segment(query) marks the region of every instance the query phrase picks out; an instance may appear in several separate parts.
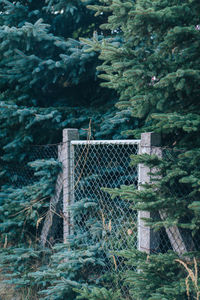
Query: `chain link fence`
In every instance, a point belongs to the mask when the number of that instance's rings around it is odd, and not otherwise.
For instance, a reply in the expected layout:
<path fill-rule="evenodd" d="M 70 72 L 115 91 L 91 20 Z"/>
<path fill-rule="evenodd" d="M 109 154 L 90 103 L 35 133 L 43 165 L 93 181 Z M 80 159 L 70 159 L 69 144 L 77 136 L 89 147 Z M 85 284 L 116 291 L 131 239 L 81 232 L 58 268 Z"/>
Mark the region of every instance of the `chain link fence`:
<path fill-rule="evenodd" d="M 135 167 L 130 164 L 132 157 L 142 153 L 159 155 L 165 162 L 173 167 L 176 163 L 181 152 L 173 149 L 159 147 L 146 144 L 142 145 L 141 140 L 87 141 L 74 140 L 57 145 L 33 146 L 23 163 L 18 163 L 10 167 L 6 166 L 9 176 L 9 184 L 17 189 L 21 189 L 29 185 L 37 184 L 42 176 L 36 176 L 33 166 L 36 161 L 45 163 L 52 159 L 61 163 L 63 167 L 58 174 L 56 182 L 54 180 L 54 190 L 49 197 L 40 225 L 40 242 L 42 246 L 51 247 L 57 243 L 66 243 L 66 257 L 63 257 L 63 261 L 68 260 L 72 268 L 75 260 L 78 264 L 77 268 L 82 272 L 88 285 L 95 283 L 109 289 L 119 289 L 125 298 L 129 300 L 129 287 L 124 281 L 125 272 L 131 270 L 137 271 L 135 267 L 128 265 L 127 260 L 120 255 L 120 251 L 136 249 L 152 254 L 165 253 L 169 250 L 176 252 L 181 258 L 186 252 L 199 249 L 199 232 L 192 235 L 191 230 L 181 228 L 177 225 L 166 227 L 162 224 L 159 230 L 155 232 L 141 222 L 140 212 L 134 210 L 129 201 L 116 195 L 112 196 L 111 190 L 124 186 L 130 186 L 134 189 L 140 188 L 145 182 L 153 183 L 157 175 L 151 177 L 149 173 L 150 169 L 143 164 Z M 192 191 L 190 186 L 180 183 L 177 178 L 172 184 L 165 183 L 158 192 L 163 194 L 165 198 L 172 198 L 175 202 L 196 201 L 191 198 Z M 153 220 L 161 224 L 169 217 L 174 217 L 173 208 L 164 212 L 158 209 L 151 212 L 144 212 Z M 183 215 L 179 221 L 188 225 L 192 220 L 190 215 Z M 64 204 L 68 204 L 66 212 Z M 140 248 L 140 243 L 145 246 Z M 64 191 L 67 185 L 68 191 Z"/>
<path fill-rule="evenodd" d="M 123 185 L 127 186 L 131 185 L 136 188 L 138 187 L 138 168 L 130 166 L 130 155 L 138 155 L 139 147 L 139 141 L 81 141 L 71 142 L 73 176 L 71 177 L 72 185 L 73 201 L 70 205 L 69 209 L 70 213 L 70 225 L 72 229 L 72 235 L 80 239 L 84 250 L 97 244 L 102 261 L 104 261 L 103 272 L 115 270 L 121 271 L 126 268 L 124 261 L 117 253 L 121 250 L 132 249 L 138 247 L 138 216 L 137 211 L 133 210 L 129 201 L 116 197 L 113 198 L 107 189 L 113 189 L 118 188 Z M 58 145 L 47 145 L 43 146 L 33 146 L 23 163 L 18 163 L 9 167 L 5 164 L 8 176 L 8 182 L 12 187 L 19 188 L 36 183 L 40 178 L 40 176 L 34 176 L 34 171 L 30 163 L 39 160 L 44 162 L 50 159 L 59 160 L 59 149 Z M 55 192 L 51 196 L 49 200 L 49 208 L 46 212 L 42 222 L 41 243 L 48 246 L 59 242 L 63 242 L 63 222 L 64 218 L 63 211 L 63 175 L 61 170 L 58 175 L 55 187 Z M 160 252 L 164 253 L 172 249 L 181 255 L 186 250 L 190 251 L 195 249 L 199 249 L 199 238 L 198 234 L 192 235 L 189 230 L 183 230 L 175 226 L 170 228 L 161 228 L 159 232 L 159 241 L 156 253 Z M 172 197 L 184 200 L 191 199 L 191 188 L 184 184 L 178 182 L 174 182 L 173 186 L 165 186 L 165 191 Z M 178 159 L 179 152 L 172 149 L 162 148 L 162 158 L 173 165 Z M 191 216 L 184 215 L 181 220 L 182 223 L 191 223 Z M 167 216 L 157 213 L 156 218 L 161 219 Z M 67 145 L 63 144 L 59 147 L 64 147 Z"/>
<path fill-rule="evenodd" d="M 58 145 L 41 145 L 35 146 L 33 145 L 30 150 L 26 153 L 26 157 L 20 162 L 13 162 L 9 163 L 5 162 L 2 162 L 2 168 L 7 171 L 6 172 L 6 180 L 8 183 L 10 185 L 17 188 L 20 188 L 24 186 L 32 184 L 36 181 L 38 181 L 39 177 L 35 177 L 34 174 L 34 170 L 30 165 L 30 163 L 35 161 L 38 160 L 42 160 L 53 159 L 57 160 L 58 156 Z"/>
<path fill-rule="evenodd" d="M 34 145 L 30 147 L 23 160 L 16 162 L 1 162 L 1 166 L 4 173 L 1 190 L 5 192 L 9 198 L 9 196 L 13 197 L 13 192 L 27 194 L 27 200 L 31 204 L 34 199 L 34 191 L 41 196 L 34 201 L 44 201 L 44 208 L 38 216 L 38 225 L 36 229 L 43 228 L 47 229 L 47 218 L 49 223 L 48 229 L 46 232 L 46 241 L 48 245 L 52 245 L 58 242 L 63 242 L 63 219 L 62 215 L 63 207 L 62 195 L 59 195 L 59 200 L 52 199 L 50 194 L 47 198 L 46 194 L 48 194 L 47 190 L 53 190 L 55 189 L 53 177 L 57 176 L 58 148 L 58 144 L 51 145 Z M 62 190 L 62 179 L 59 175 L 60 180 L 56 183 Z M 31 188 L 33 191 L 31 196 L 30 194 Z M 49 201 L 49 209 L 46 208 Z M 39 231 L 37 229 L 36 236 Z"/>
<path fill-rule="evenodd" d="M 122 185 L 134 185 L 137 189 L 138 179 L 138 171 L 136 167 L 130 167 L 130 155 L 137 155 L 138 151 L 138 144 L 129 142 L 124 143 L 119 141 L 108 142 L 88 142 L 84 143 L 80 142 L 73 143 L 74 161 L 74 203 L 72 206 L 72 211 L 75 210 L 72 216 L 73 220 L 73 227 L 74 235 L 82 235 L 82 239 L 86 245 L 99 243 L 99 248 L 102 252 L 102 256 L 106 262 L 104 270 L 111 271 L 114 265 L 115 270 L 120 270 L 125 267 L 123 259 L 118 257 L 115 253 L 121 250 L 133 248 L 137 248 L 137 212 L 131 209 L 129 202 L 118 197 L 112 198 L 110 194 L 106 191 L 106 188 L 118 188 Z"/>

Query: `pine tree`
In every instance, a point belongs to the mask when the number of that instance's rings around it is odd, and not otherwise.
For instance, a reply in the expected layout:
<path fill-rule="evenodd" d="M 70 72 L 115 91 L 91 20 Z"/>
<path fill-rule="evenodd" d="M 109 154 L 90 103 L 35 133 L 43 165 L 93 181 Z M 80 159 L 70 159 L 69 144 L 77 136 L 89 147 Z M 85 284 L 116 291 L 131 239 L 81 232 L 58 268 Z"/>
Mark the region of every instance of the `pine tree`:
<path fill-rule="evenodd" d="M 116 93 L 100 87 L 96 69 L 99 61 L 95 52 L 86 53 L 88 46 L 81 43 L 77 37 L 96 37 L 96 31 L 104 19 L 104 15 L 96 19 L 91 11 L 86 8 L 86 4 L 94 5 L 97 1 L 65 1 L 61 0 L 29 1 L 13 1 L 3 0 L 0 4 L 0 120 L 0 182 L 1 186 L 0 199 L 0 228 L 1 234 L 0 245 L 6 249 L 1 249 L 1 267 L 15 286 L 25 290 L 25 293 L 36 293 L 43 289 L 42 295 L 56 297 L 74 299 L 76 293 L 71 289 L 76 285 L 87 281 L 87 273 L 96 265 L 100 268 L 103 263 L 98 247 L 94 248 L 88 246 L 87 253 L 83 254 L 83 245 L 81 233 L 77 239 L 73 257 L 67 246 L 57 245 L 53 251 L 40 249 L 39 238 L 45 214 L 49 207 L 49 200 L 54 191 L 56 178 L 60 168 L 60 164 L 57 160 L 57 145 L 41 146 L 37 145 L 54 144 L 61 142 L 62 129 L 68 127 L 75 127 L 80 129 L 80 135 L 85 137 L 90 119 L 92 122 L 92 134 L 99 138 L 121 138 L 121 129 L 127 129 L 131 121 L 130 114 L 126 112 L 116 114 L 116 109 L 113 105 L 116 101 Z M 70 258 L 68 263 L 63 264 L 63 258 L 68 254 Z M 57 271 L 58 261 L 60 272 Z M 75 239 L 72 239 L 72 247 Z M 93 278 L 91 283 L 97 280 Z"/>
<path fill-rule="evenodd" d="M 78 10 L 62 1 L 39 2 L 37 7 L 35 2 L 27 4 L 5 1 L 1 8 L 11 12 L 14 8 L 19 14 L 3 14 L 0 20 L 2 41 L 1 61 L 2 77 L 1 85 L 2 97 L 2 108 L 1 116 L 3 159 L 10 161 L 17 158 L 24 160 L 24 148 L 37 138 L 40 129 L 53 128 L 56 135 L 47 138 L 40 135 L 40 142 L 56 141 L 61 128 L 70 123 L 75 116 L 77 120 L 73 124 L 85 124 L 88 119 L 87 115 L 82 118 L 81 112 L 88 112 L 87 100 L 91 98 L 96 110 L 98 104 L 93 97 L 87 98 L 88 92 L 84 90 L 84 81 L 90 74 L 86 67 L 97 66 L 91 62 L 96 61 L 94 51 L 100 51 L 99 59 L 104 61 L 97 69 L 101 79 L 105 79 L 104 87 L 113 89 L 119 94 L 120 100 L 117 105 L 120 110 L 117 116 L 112 118 L 113 124 L 122 122 L 122 129 L 127 129 L 127 123 L 130 115 L 138 120 L 139 129 L 133 131 L 133 122 L 129 122 L 127 134 L 138 138 L 143 131 L 154 131 L 161 132 L 166 149 L 166 153 L 162 159 L 146 156 L 138 156 L 132 163 L 143 162 L 152 167 L 156 166 L 159 170 L 159 180 L 155 181 L 153 188 L 149 185 L 142 191 L 137 191 L 132 188 L 122 188 L 110 192 L 130 200 L 132 208 L 157 212 L 164 209 L 168 218 L 161 220 L 159 218 L 149 221 L 149 225 L 157 229 L 175 225 L 182 230 L 187 230 L 194 241 L 195 251 L 181 258 L 186 263 L 184 268 L 178 260 L 178 256 L 175 252 L 161 253 L 157 255 L 149 255 L 132 250 L 120 252 L 127 260 L 130 271 L 124 274 L 125 285 L 129 285 L 129 299 L 188 299 L 188 292 L 192 298 L 198 297 L 199 285 L 195 277 L 187 277 L 189 268 L 197 276 L 195 256 L 199 265 L 199 177 L 200 171 L 198 163 L 200 152 L 200 142 L 198 134 L 200 123 L 198 99 L 199 93 L 199 57 L 198 52 L 200 40 L 199 21 L 200 3 L 196 0 L 145 1 L 141 0 L 134 1 L 120 0 L 100 1 L 100 5 L 88 2 L 90 9 L 97 11 L 104 34 L 94 33 L 93 40 L 86 39 L 96 27 L 92 26 L 89 31 L 83 26 L 78 26 L 63 38 L 58 24 L 64 24 L 63 18 L 69 13 L 76 18 L 84 5 L 77 2 Z M 65 297 L 75 299 L 80 292 L 80 298 L 103 299 L 110 297 L 118 299 L 124 298 L 119 290 L 113 291 L 108 283 L 115 278 L 110 276 L 106 282 L 87 276 L 88 269 L 105 263 L 100 258 L 99 247 L 95 248 L 91 245 L 86 248 L 79 237 L 70 241 L 74 248 L 73 257 L 68 251 L 67 246 L 56 246 L 54 256 L 34 272 L 20 266 L 21 261 L 16 260 L 15 248 L 9 257 L 7 251 L 1 255 L 2 264 L 10 269 L 9 258 L 15 260 L 14 279 L 21 286 L 26 283 L 30 285 L 36 279 L 42 296 L 57 298 L 56 291 L 60 300 Z M 110 129 L 107 123 L 109 112 L 104 115 L 105 121 L 102 127 L 109 136 L 116 128 L 114 124 Z M 25 251 L 26 266 L 31 265 L 32 256 L 40 254 L 35 250 L 27 256 Z M 81 44 L 73 39 L 65 41 L 67 37 L 76 38 L 83 36 Z M 56 162 L 50 161 L 47 168 L 50 175 L 53 170 L 51 166 Z M 46 5 L 46 9 L 36 12 L 36 8 Z M 69 111 L 65 109 L 65 100 L 69 100 Z M 25 16 L 22 23 L 15 16 Z M 32 38 L 37 44 L 32 52 Z M 27 18 L 27 11 L 30 6 L 32 14 Z M 11 121 L 8 127 L 6 116 L 10 116 Z M 2 211 L 7 197 L 4 193 Z M 43 162 L 39 161 L 33 168 L 37 168 Z M 73 66 L 68 65 L 68 55 Z M 81 96 L 81 105 L 76 108 Z M 103 136 L 99 130 L 96 136 Z M 10 42 L 6 45 L 6 35 Z M 41 67 L 44 77 L 40 77 Z M 50 195 L 53 191 L 48 191 L 45 195 Z M 15 27 L 20 29 L 16 35 Z M 104 94 L 106 100 L 106 90 L 102 90 Z M 86 55 L 89 66 L 85 63 Z M 75 91 L 74 86 L 81 87 Z M 142 271 L 138 273 L 134 267 Z M 19 281 L 19 273 L 23 280 Z M 71 99 L 77 99 L 73 104 Z M 17 212 L 12 208 L 12 214 Z M 63 79 L 62 72 L 66 73 Z M 29 102 L 28 112 L 26 106 Z M 66 254 L 69 259 L 65 261 Z M 10 60 L 10 54 L 14 59 Z M 107 24 L 105 20 L 108 15 Z M 73 113 L 71 107 L 75 108 Z"/>
<path fill-rule="evenodd" d="M 0 100 L 0 126 L 1 162 L 0 169 L 1 175 L 0 179 L 1 185 L 7 186 L 15 184 L 20 177 L 11 175 L 17 164 L 23 165 L 34 160 L 32 145 L 57 143 L 61 141 L 62 128 L 75 127 L 80 128 L 80 134 L 85 136 L 85 132 L 91 118 L 93 134 L 100 138 L 120 136 L 120 127 L 127 127 L 130 117 L 125 115 L 122 123 L 117 122 L 113 105 L 115 101 L 115 94 L 99 87 L 96 69 L 98 62 L 95 52 L 85 53 L 86 46 L 82 45 L 77 39 L 78 36 L 91 36 L 103 20 L 101 16 L 98 22 L 91 11 L 86 8 L 86 4 L 94 4 L 95 0 L 84 3 L 77 1 L 9 1 L 5 0 L 1 2 L 0 29 L 0 89 L 1 93 Z M 2 202 L 2 212 L 4 210 L 5 193 Z M 44 163 L 41 162 L 41 169 Z"/>
<path fill-rule="evenodd" d="M 101 52 L 99 57 L 104 63 L 97 68 L 101 73 L 100 77 L 105 81 L 102 86 L 117 90 L 120 100 L 116 105 L 122 112 L 127 110 L 135 117 L 139 119 L 139 129 L 130 128 L 126 133 L 139 138 L 141 132 L 152 131 L 161 133 L 165 147 L 162 159 L 146 155 L 137 157 L 132 160 L 132 164 L 144 163 L 151 167 L 156 167 L 159 171 L 154 178 L 154 186 L 146 185 L 145 190 L 139 191 L 126 187 L 110 192 L 114 195 L 119 195 L 123 198 L 131 200 L 132 208 L 154 212 L 164 210 L 166 214 L 164 218 L 155 218 L 146 223 L 157 229 L 175 225 L 189 236 L 193 238 L 194 246 L 190 245 L 195 252 L 182 258 L 188 267 L 192 265 L 190 258 L 199 257 L 199 178 L 200 171 L 198 162 L 200 150 L 200 141 L 198 132 L 200 127 L 199 86 L 200 62 L 198 52 L 200 41 L 199 20 L 200 2 L 195 0 L 189 1 L 150 1 L 138 0 L 134 2 L 125 0 L 101 1 L 98 5 L 89 6 L 99 14 L 110 14 L 106 23 L 100 26 L 104 30 L 115 32 L 116 38 L 89 41 L 85 38 L 81 41 L 91 46 L 90 51 L 95 50 Z M 130 295 L 139 299 L 187 299 L 188 295 L 194 298 L 198 296 L 199 285 L 194 286 L 189 280 L 186 293 L 185 280 L 188 272 L 176 262 L 177 254 L 166 253 L 148 256 L 131 249 L 130 253 L 122 252 L 122 256 L 128 257 L 130 266 L 135 266 L 141 270 L 140 274 L 132 270 L 124 275 L 130 286 Z M 121 43 L 116 42 L 120 37 Z"/>

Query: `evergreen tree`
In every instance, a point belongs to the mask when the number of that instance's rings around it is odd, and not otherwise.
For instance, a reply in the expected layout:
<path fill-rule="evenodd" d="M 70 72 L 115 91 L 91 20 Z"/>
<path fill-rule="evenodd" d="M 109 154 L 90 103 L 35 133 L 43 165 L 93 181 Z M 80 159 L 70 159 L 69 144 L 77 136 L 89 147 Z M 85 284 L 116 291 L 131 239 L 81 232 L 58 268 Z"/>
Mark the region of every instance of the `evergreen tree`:
<path fill-rule="evenodd" d="M 185 280 L 187 276 L 187 267 L 192 265 L 190 258 L 199 257 L 199 178 L 200 171 L 198 162 L 200 150 L 200 141 L 198 132 L 200 127 L 200 107 L 198 101 L 200 91 L 199 86 L 200 62 L 198 51 L 200 44 L 200 2 L 195 0 L 175 1 L 149 1 L 139 0 L 135 1 L 119 0 L 107 1 L 101 0 L 100 5 L 88 6 L 99 14 L 110 14 L 106 23 L 100 26 L 104 30 L 113 32 L 121 39 L 121 43 L 116 44 L 116 38 L 90 41 L 81 39 L 85 43 L 91 46 L 90 50 L 100 51 L 99 58 L 103 60 L 103 64 L 97 68 L 101 73 L 100 77 L 106 81 L 101 85 L 118 91 L 120 99 L 117 106 L 121 111 L 128 110 L 134 117 L 139 118 L 139 129 L 129 129 L 126 133 L 138 138 L 141 132 L 149 131 L 160 132 L 166 149 L 163 153 L 162 159 L 146 155 L 137 157 L 132 160 L 132 164 L 143 163 L 151 167 L 157 167 L 160 171 L 155 175 L 153 187 L 146 185 L 144 190 L 140 191 L 125 187 L 114 191 L 109 191 L 114 195 L 119 195 L 125 199 L 129 199 L 133 208 L 152 212 L 165 211 L 165 217 L 161 219 L 157 217 L 148 221 L 149 225 L 157 229 L 172 226 L 176 226 L 193 239 L 194 245 L 190 247 L 196 251 L 181 258 L 186 262 L 185 269 L 175 261 L 177 254 L 166 253 L 148 256 L 133 250 L 121 254 L 129 259 L 129 264 L 142 270 L 139 274 L 132 270 L 125 274 L 126 282 L 130 283 L 130 295 L 135 299 L 188 299 L 189 292 L 192 299 L 198 298 L 199 283 L 197 278 L 196 286 L 187 278 L 186 282 L 187 288 L 186 292 Z"/>
<path fill-rule="evenodd" d="M 85 46 L 75 39 L 79 36 L 91 36 L 105 16 L 100 17 L 97 21 L 92 12 L 86 8 L 86 4 L 94 4 L 95 0 L 84 3 L 80 1 L 10 1 L 6 0 L 1 2 L 0 27 L 0 89 L 1 93 L 0 100 L 0 142 L 1 148 L 0 183 L 4 186 L 1 205 L 1 211 L 6 212 L 6 220 L 14 213 L 4 206 L 6 199 L 5 193 L 10 193 L 8 186 L 17 184 L 19 176 L 13 176 L 12 170 L 34 160 L 32 145 L 56 143 L 61 141 L 62 128 L 75 127 L 80 128 L 80 134 L 85 136 L 85 132 L 91 118 L 93 134 L 100 138 L 105 136 L 110 138 L 120 136 L 120 127 L 127 128 L 130 118 L 126 113 L 122 122 L 118 123 L 119 118 L 115 117 L 115 109 L 113 105 L 115 101 L 115 94 L 99 87 L 96 69 L 98 62 L 95 52 L 85 54 Z M 8 228 L 3 233 L 10 232 Z M 43 168 L 43 161 L 39 167 Z"/>
<path fill-rule="evenodd" d="M 116 104 L 120 111 L 112 120 L 113 124 L 122 122 L 121 129 L 127 129 L 127 122 L 131 115 L 138 120 L 139 129 L 133 130 L 133 122 L 129 124 L 127 134 L 136 137 L 143 131 L 156 131 L 162 133 L 167 155 L 160 159 L 147 156 L 138 156 L 132 163 L 143 162 L 152 167 L 156 166 L 159 170 L 159 180 L 155 180 L 153 187 L 147 185 L 143 191 L 123 188 L 112 191 L 113 195 L 120 195 L 121 199 L 129 200 L 133 209 L 140 209 L 155 212 L 165 209 L 167 218 L 150 220 L 148 224 L 156 229 L 176 225 L 182 230 L 187 230 L 194 241 L 196 251 L 180 258 L 185 262 L 185 267 L 181 264 L 177 254 L 172 252 L 149 255 L 132 250 L 120 252 L 126 258 L 130 271 L 124 274 L 125 284 L 130 287 L 127 297 L 131 299 L 188 299 L 189 294 L 194 299 L 199 296 L 199 285 L 196 261 L 189 260 L 195 256 L 199 264 L 199 180 L 200 169 L 198 163 L 200 152 L 200 141 L 198 133 L 200 122 L 198 99 L 199 95 L 199 57 L 198 52 L 200 40 L 200 3 L 196 0 L 179 0 L 157 1 L 100 0 L 100 4 L 88 2 L 89 8 L 97 12 L 99 23 L 105 22 L 100 27 L 106 34 L 98 36 L 98 31 L 93 36 L 93 40 L 86 39 L 95 29 L 93 25 L 90 31 L 79 25 L 67 35 L 59 33 L 66 16 L 72 15 L 76 18 L 85 6 L 77 1 L 78 10 L 68 6 L 69 2 L 59 1 L 39 2 L 38 6 L 44 7 L 36 13 L 36 2 L 11 2 L 3 0 L 2 9 L 7 13 L 1 14 L 2 44 L 1 59 L 2 79 L 1 83 L 2 93 L 1 134 L 3 160 L 12 161 L 13 157 L 24 160 L 24 149 L 30 142 L 35 140 L 40 129 L 53 128 L 56 135 L 47 138 L 40 133 L 40 142 L 55 141 L 61 128 L 67 125 L 72 118 L 76 117 L 76 124 L 85 124 L 88 117 L 81 118 L 77 111 L 88 112 L 87 99 L 92 99 L 95 109 L 100 107 L 93 97 L 87 98 L 89 90 L 85 90 L 84 80 L 90 76 L 89 67 L 93 66 L 94 70 L 96 60 L 94 51 L 100 51 L 100 58 L 104 63 L 96 69 L 101 73 L 100 77 L 107 81 L 102 86 L 116 90 L 121 100 Z M 54 255 L 50 259 L 50 263 L 33 272 L 21 266 L 21 261 L 16 260 L 15 248 L 9 257 L 7 251 L 1 255 L 2 264 L 10 269 L 9 259 L 15 260 L 14 282 L 20 286 L 26 283 L 31 286 L 33 279 L 37 281 L 39 289 L 44 288 L 41 294 L 54 299 L 75 299 L 78 291 L 82 299 L 105 299 L 109 297 L 116 299 L 123 299 L 122 291 L 112 289 L 108 282 L 115 279 L 109 276 L 106 283 L 100 282 L 98 278 L 90 278 L 86 273 L 94 267 L 104 263 L 100 258 L 98 245 L 86 247 L 79 238 L 71 241 L 75 251 L 69 252 L 66 246 L 56 246 Z M 32 251 L 29 255 L 25 254 L 26 266 L 31 265 L 32 256 L 37 257 L 40 252 Z M 107 135 L 112 135 L 106 121 L 103 127 Z M 47 171 L 51 174 L 54 161 L 49 161 Z M 80 43 L 67 37 L 76 38 L 81 35 L 83 38 Z M 33 163 L 33 168 L 40 172 L 41 160 L 38 165 Z M 5 208 L 6 195 L 4 195 L 1 211 Z M 69 111 L 65 109 L 65 101 L 69 101 Z M 6 116 L 10 116 L 11 123 L 5 122 Z M 110 114 L 108 110 L 104 116 L 107 121 Z M 22 24 L 16 16 L 23 16 Z M 23 274 L 23 280 L 19 282 L 19 275 Z M 9 218 L 16 213 L 13 208 Z M 139 274 L 133 266 L 142 270 Z M 6 36 L 11 40 L 6 45 Z M 101 90 L 104 96 L 107 94 L 106 90 Z M 99 130 L 96 136 L 103 136 Z M 82 104 L 78 106 L 80 95 Z M 44 195 L 50 195 L 53 191 L 49 191 Z M 110 130 L 117 129 L 114 124 Z M 94 82 L 94 91 L 98 82 Z M 30 7 L 31 14 L 26 14 Z M 80 19 L 72 24 L 79 24 Z M 40 77 L 41 68 L 44 75 Z M 5 225 L 5 214 L 2 218 Z M 10 228 L 8 224 L 4 232 Z M 57 261 L 61 263 L 57 269 Z M 51 24 L 49 30 L 46 24 Z M 73 114 L 71 107 L 75 108 Z M 13 8 L 17 13 L 13 14 Z"/>
<path fill-rule="evenodd" d="M 0 4 L 0 144 L 0 182 L 1 186 L 0 199 L 0 216 L 1 246 L 5 248 L 1 252 L 1 264 L 3 270 L 12 278 L 11 282 L 17 286 L 29 290 L 45 288 L 49 286 L 55 286 L 60 297 L 75 297 L 72 291 L 73 284 L 66 287 L 65 284 L 60 285 L 60 276 L 70 281 L 79 282 L 85 280 L 86 275 L 82 276 L 83 272 L 87 273 L 93 263 L 101 264 L 98 254 L 98 249 L 89 251 L 88 262 L 84 255 L 83 261 L 80 265 L 80 245 L 77 246 L 73 268 L 70 266 L 71 260 L 66 264 L 60 266 L 61 270 L 58 275 L 56 261 L 62 262 L 63 257 L 67 252 L 67 246 L 53 250 L 55 257 L 41 250 L 38 244 L 41 227 L 45 214 L 49 207 L 49 200 L 54 191 L 56 177 L 60 169 L 56 151 L 57 145 L 38 148 L 34 145 L 61 143 L 62 129 L 68 127 L 75 127 L 80 129 L 81 137 L 85 135 L 90 120 L 92 120 L 92 134 L 99 138 L 121 138 L 121 128 L 128 128 L 130 120 L 130 114 L 124 113 L 117 115 L 114 105 L 116 101 L 116 93 L 100 87 L 96 67 L 99 63 L 96 52 L 86 53 L 87 46 L 78 41 L 79 36 L 85 37 L 96 36 L 96 31 L 104 19 L 104 14 L 97 20 L 86 7 L 87 4 L 96 4 L 95 0 L 83 2 L 79 1 L 48 0 L 42 1 L 13 1 L 3 0 Z M 32 270 L 40 272 L 33 281 L 34 274 L 28 275 Z M 47 291 L 47 299 L 50 292 L 54 293 L 53 288 Z M 91 252 L 95 262 L 90 261 Z M 44 271 L 46 276 L 41 275 Z"/>

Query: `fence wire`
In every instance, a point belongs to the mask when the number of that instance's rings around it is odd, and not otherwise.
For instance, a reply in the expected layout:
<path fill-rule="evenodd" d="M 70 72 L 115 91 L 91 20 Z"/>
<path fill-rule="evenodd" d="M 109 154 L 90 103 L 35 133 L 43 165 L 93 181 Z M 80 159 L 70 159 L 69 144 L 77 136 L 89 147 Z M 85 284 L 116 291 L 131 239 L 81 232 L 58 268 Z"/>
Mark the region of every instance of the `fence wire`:
<path fill-rule="evenodd" d="M 122 250 L 137 248 L 137 212 L 131 208 L 130 202 L 118 197 L 112 198 L 110 193 L 106 189 L 114 189 L 124 185 L 133 185 L 137 189 L 138 181 L 138 172 L 137 168 L 130 166 L 130 155 L 138 155 L 138 144 L 118 141 L 114 143 L 99 143 L 94 144 L 89 142 L 84 143 L 80 142 L 72 143 L 73 160 L 72 164 L 74 172 L 73 177 L 73 186 L 74 201 L 70 207 L 73 236 L 82 243 L 82 249 L 88 249 L 94 246 L 98 246 L 99 259 L 105 263 L 99 268 L 102 272 L 111 271 L 123 271 L 126 267 L 124 260 L 116 253 Z M 58 145 L 47 145 L 43 146 L 33 146 L 30 152 L 26 154 L 26 159 L 21 163 L 3 166 L 6 170 L 8 184 L 16 188 L 21 188 L 35 183 L 39 180 L 39 176 L 34 176 L 34 172 L 29 163 L 38 160 L 58 159 Z M 41 240 L 43 245 L 51 245 L 58 242 L 63 242 L 63 197 L 62 190 L 63 184 L 62 171 L 58 176 L 55 188 L 55 193 L 51 195 L 49 209 L 42 222 L 42 229 Z M 192 235 L 190 230 L 184 230 L 174 226 L 170 228 L 161 228 L 159 234 L 159 244 L 156 253 L 160 252 L 164 253 L 169 250 L 173 250 L 181 255 L 184 251 L 183 246 L 189 251 L 199 249 L 199 232 Z M 197 200 L 192 195 L 191 187 L 176 181 L 170 187 L 166 184 L 163 188 L 166 195 L 181 200 L 190 202 Z M 173 164 L 178 160 L 178 156 L 181 152 L 165 148 L 162 152 L 164 160 Z M 183 215 L 179 221 L 188 225 L 192 220 L 190 215 Z M 155 218 L 162 220 L 161 214 L 157 210 Z"/>
<path fill-rule="evenodd" d="M 40 145 L 38 146 L 32 146 L 30 150 L 26 153 L 26 157 L 20 162 L 15 162 L 10 163 L 2 162 L 4 170 L 6 170 L 6 181 L 12 186 L 17 187 L 15 188 L 20 188 L 27 185 L 32 184 L 37 181 L 38 181 L 39 178 L 34 176 L 34 171 L 29 164 L 30 163 L 35 161 L 36 160 L 45 160 L 53 158 L 57 160 L 58 156 L 58 146 L 56 145 Z"/>
<path fill-rule="evenodd" d="M 5 173 L 2 183 L 6 185 L 2 187 L 7 193 L 7 186 L 12 189 L 12 193 L 15 190 L 19 190 L 26 191 L 26 189 L 30 189 L 32 185 L 38 185 L 38 191 L 42 190 L 41 191 L 41 198 L 43 197 L 43 187 L 46 188 L 40 181 L 45 174 L 45 169 L 48 173 L 48 166 L 51 168 L 49 175 L 55 176 L 54 165 L 54 161 L 58 161 L 58 144 L 53 145 L 33 145 L 27 152 L 25 157 L 22 161 L 14 162 L 1 162 L 3 169 Z M 62 195 L 60 192 L 59 196 L 54 193 L 50 196 L 46 200 L 47 203 L 49 200 L 49 208 L 48 210 L 44 208 L 42 214 L 38 216 L 39 224 L 42 229 L 42 233 L 43 245 L 45 244 L 50 246 L 58 242 L 63 242 L 63 219 L 62 215 L 63 206 Z M 62 189 L 63 182 L 61 177 L 59 173 L 56 185 L 56 189 Z M 52 186 L 52 179 L 49 183 L 49 187 L 54 191 L 54 186 Z M 37 166 L 41 166 L 40 169 L 41 172 L 37 172 Z M 36 162 L 36 168 L 33 167 Z M 32 196 L 34 197 L 34 193 Z M 39 201 L 42 199 L 37 200 Z"/>
<path fill-rule="evenodd" d="M 73 146 L 74 148 L 74 206 L 76 209 L 73 222 L 74 228 L 74 235 L 81 235 L 83 244 L 90 245 L 99 243 L 99 249 L 104 260 L 105 264 L 104 270 L 110 271 L 114 269 L 121 270 L 125 267 L 123 259 L 117 256 L 116 253 L 118 251 L 137 247 L 137 212 L 130 208 L 129 202 L 118 197 L 113 198 L 104 188 L 117 188 L 123 185 L 133 185 L 137 186 L 138 179 L 137 168 L 130 166 L 130 155 L 137 155 L 138 151 L 138 145 L 130 144 L 89 144 L 84 145 L 80 143 Z"/>

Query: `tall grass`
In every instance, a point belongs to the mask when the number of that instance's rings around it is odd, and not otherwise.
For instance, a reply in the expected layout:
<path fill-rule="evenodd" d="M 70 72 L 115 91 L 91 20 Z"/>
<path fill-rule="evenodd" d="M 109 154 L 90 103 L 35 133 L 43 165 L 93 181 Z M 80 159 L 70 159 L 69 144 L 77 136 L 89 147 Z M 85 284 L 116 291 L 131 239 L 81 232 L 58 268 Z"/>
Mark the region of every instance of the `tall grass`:
<path fill-rule="evenodd" d="M 179 259 L 174 260 L 176 261 L 182 265 L 184 265 L 183 266 L 187 272 L 188 275 L 187 276 L 185 279 L 186 290 L 187 294 L 188 300 L 190 300 L 190 284 L 191 282 L 195 290 L 196 296 L 195 294 L 195 299 L 198 300 L 200 299 L 200 291 L 198 283 L 198 268 L 196 258 L 193 259 L 194 267 L 193 269 L 189 268 L 187 263 Z"/>

